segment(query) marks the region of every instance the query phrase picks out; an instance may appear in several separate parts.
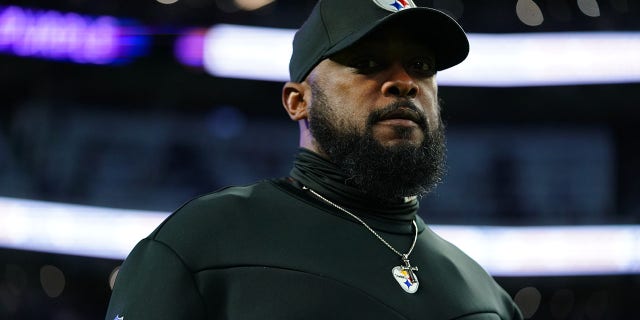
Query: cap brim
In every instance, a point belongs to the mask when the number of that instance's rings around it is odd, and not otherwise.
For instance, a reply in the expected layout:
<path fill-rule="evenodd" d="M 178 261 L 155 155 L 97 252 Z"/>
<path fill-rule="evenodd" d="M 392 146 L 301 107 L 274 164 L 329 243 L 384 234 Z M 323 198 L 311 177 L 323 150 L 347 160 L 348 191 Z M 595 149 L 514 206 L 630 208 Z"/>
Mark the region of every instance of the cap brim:
<path fill-rule="evenodd" d="M 352 45 L 367 35 L 381 28 L 394 24 L 399 24 L 401 25 L 416 36 L 416 41 L 424 41 L 435 53 L 436 57 L 436 66 L 438 71 L 446 69 L 461 63 L 467 56 L 469 52 L 469 43 L 464 31 L 457 22 L 443 12 L 434 9 L 421 7 L 403 10 L 391 15 L 389 15 L 346 37 L 338 42 L 324 54 L 323 58 L 327 58 L 333 54 L 338 52 Z"/>

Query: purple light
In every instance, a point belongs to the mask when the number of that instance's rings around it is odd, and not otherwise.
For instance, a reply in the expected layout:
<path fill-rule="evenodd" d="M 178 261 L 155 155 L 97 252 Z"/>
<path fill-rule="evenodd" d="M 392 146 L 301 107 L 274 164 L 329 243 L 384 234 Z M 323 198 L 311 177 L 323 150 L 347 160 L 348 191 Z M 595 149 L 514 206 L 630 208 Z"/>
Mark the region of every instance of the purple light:
<path fill-rule="evenodd" d="M 207 30 L 205 29 L 194 29 L 187 31 L 177 39 L 174 48 L 175 55 L 179 62 L 185 65 L 193 67 L 203 67 L 204 36 Z"/>
<path fill-rule="evenodd" d="M 27 57 L 35 57 L 54 60 L 63 60 L 86 64 L 108 64 L 124 62 L 140 54 L 146 50 L 148 40 L 137 26 L 127 26 L 127 22 L 108 16 L 92 17 L 71 13 L 63 13 L 51 10 L 46 11 L 27 9 L 14 6 L 0 7 L 0 52 Z"/>

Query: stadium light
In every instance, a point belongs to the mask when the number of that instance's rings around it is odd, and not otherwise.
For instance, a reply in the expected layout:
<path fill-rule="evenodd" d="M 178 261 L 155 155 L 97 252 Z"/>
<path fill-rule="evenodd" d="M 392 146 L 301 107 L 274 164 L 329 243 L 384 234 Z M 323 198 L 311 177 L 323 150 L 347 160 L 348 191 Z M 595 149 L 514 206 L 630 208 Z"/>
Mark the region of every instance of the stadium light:
<path fill-rule="evenodd" d="M 560 32 L 555 33 L 497 34 L 469 34 L 471 50 L 469 57 L 460 65 L 441 72 L 438 76 L 439 84 L 449 86 L 504 87 L 618 83 L 640 82 L 640 61 L 637 54 L 640 50 L 640 32 Z M 254 27 L 221 24 L 212 27 L 203 36 L 202 49 L 198 51 L 191 49 L 175 49 L 182 52 L 189 51 L 189 57 L 201 56 L 205 70 L 214 76 L 222 77 L 274 81 L 288 81 L 288 61 L 291 55 L 291 43 L 295 30 Z M 194 42 L 192 37 L 189 42 Z"/>
<path fill-rule="evenodd" d="M 640 225 L 518 227 L 468 226 L 435 225 L 431 228 L 438 234 L 459 247 L 477 261 L 491 274 L 500 276 L 600 275 L 605 274 L 640 274 Z M 0 198 L 0 247 L 16 249 L 114 259 L 124 259 L 137 242 L 148 235 L 167 217 L 169 213 L 105 208 L 6 198 Z"/>

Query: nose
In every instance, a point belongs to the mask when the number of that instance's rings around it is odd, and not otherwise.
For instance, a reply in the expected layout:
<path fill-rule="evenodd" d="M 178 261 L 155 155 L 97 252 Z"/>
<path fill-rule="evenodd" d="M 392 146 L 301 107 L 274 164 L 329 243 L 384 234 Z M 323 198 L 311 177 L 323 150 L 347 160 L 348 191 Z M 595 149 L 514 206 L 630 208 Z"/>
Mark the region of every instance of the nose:
<path fill-rule="evenodd" d="M 394 64 L 389 68 L 389 75 L 381 88 L 383 95 L 389 97 L 410 98 L 414 98 L 418 95 L 419 88 L 415 81 L 402 65 Z"/>

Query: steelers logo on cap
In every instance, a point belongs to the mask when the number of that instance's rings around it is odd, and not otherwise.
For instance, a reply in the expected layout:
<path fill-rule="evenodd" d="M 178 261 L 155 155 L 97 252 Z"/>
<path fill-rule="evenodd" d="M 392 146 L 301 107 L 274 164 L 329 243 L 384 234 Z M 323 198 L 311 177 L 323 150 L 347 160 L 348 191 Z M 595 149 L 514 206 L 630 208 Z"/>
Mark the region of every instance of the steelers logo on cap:
<path fill-rule="evenodd" d="M 411 8 L 415 8 L 416 6 L 413 2 L 412 0 L 373 0 L 374 3 L 380 7 L 386 10 L 393 12 L 397 12 L 404 9 Z"/>

